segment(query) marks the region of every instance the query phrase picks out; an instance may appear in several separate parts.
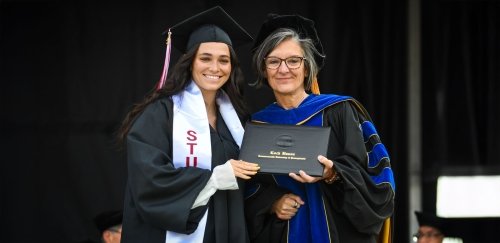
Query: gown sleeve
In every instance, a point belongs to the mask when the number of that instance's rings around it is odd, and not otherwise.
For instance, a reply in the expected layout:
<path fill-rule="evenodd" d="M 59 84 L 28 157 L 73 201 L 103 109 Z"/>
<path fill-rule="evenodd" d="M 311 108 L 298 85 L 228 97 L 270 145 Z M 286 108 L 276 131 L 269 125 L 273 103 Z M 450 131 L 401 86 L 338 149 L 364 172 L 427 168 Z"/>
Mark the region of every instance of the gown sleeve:
<path fill-rule="evenodd" d="M 361 121 L 368 118 L 359 113 L 351 102 L 341 102 L 341 103 L 329 108 L 325 110 L 324 120 L 327 126 L 332 126 L 332 134 L 329 143 L 329 149 L 327 157 L 334 161 L 334 166 L 341 179 L 340 181 L 333 184 L 322 183 L 324 194 L 333 208 L 335 214 L 345 218 L 351 223 L 358 232 L 370 234 L 378 234 L 382 226 L 384 220 L 392 215 L 394 204 L 394 192 L 392 187 L 387 183 L 375 183 L 372 177 L 374 173 L 378 173 L 372 168 L 368 168 L 368 160 L 367 147 L 364 140 L 360 124 Z"/>
<path fill-rule="evenodd" d="M 249 235 L 252 242 L 283 242 L 282 240 L 287 221 L 281 220 L 271 213 L 271 208 L 274 202 L 290 191 L 285 188 L 277 186 L 273 176 L 268 174 L 260 174 L 258 173 L 245 183 L 245 215 L 248 226 Z"/>
<path fill-rule="evenodd" d="M 139 117 L 135 120 L 127 137 L 127 149 L 128 181 L 132 199 L 139 215 L 145 222 L 160 229 L 183 233 L 192 233 L 197 227 L 198 223 L 207 209 L 207 205 L 191 209 L 197 196 L 207 183 L 211 175 L 211 170 L 190 167 L 174 168 L 172 160 L 172 102 L 167 99 L 162 99 L 149 105 Z"/>

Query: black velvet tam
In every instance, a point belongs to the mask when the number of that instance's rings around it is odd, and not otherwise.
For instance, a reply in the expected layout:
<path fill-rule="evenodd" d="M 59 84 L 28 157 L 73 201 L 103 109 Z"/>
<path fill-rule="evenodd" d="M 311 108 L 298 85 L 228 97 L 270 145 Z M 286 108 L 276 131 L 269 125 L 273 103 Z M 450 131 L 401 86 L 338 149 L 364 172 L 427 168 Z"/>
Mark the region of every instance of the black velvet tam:
<path fill-rule="evenodd" d="M 282 28 L 287 28 L 292 29 L 298 32 L 299 36 L 303 38 L 308 38 L 312 39 L 317 50 L 322 56 L 319 55 L 315 55 L 315 59 L 318 66 L 322 67 L 324 63 L 324 53 L 322 45 L 316 30 L 314 26 L 314 21 L 299 15 L 279 15 L 271 13 L 268 16 L 266 21 L 264 22 L 259 31 L 253 45 L 252 50 L 255 51 L 258 46 L 272 33 L 276 30 Z"/>

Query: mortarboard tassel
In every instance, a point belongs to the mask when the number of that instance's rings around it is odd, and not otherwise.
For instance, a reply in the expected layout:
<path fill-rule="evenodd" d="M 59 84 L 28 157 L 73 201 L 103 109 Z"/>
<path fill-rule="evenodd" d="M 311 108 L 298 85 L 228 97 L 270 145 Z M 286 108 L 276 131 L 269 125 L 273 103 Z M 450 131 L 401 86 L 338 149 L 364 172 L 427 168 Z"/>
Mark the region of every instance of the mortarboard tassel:
<path fill-rule="evenodd" d="M 157 90 L 161 90 L 164 85 L 166 81 L 168 73 L 169 64 L 170 60 L 171 48 L 171 32 L 169 28 L 168 33 L 168 35 L 166 41 L 166 51 L 164 65 L 162 75 L 157 85 L 156 91 Z"/>
<path fill-rule="evenodd" d="M 317 77 L 314 77 L 311 85 L 311 92 L 314 94 L 320 94 L 319 86 L 318 84 Z"/>

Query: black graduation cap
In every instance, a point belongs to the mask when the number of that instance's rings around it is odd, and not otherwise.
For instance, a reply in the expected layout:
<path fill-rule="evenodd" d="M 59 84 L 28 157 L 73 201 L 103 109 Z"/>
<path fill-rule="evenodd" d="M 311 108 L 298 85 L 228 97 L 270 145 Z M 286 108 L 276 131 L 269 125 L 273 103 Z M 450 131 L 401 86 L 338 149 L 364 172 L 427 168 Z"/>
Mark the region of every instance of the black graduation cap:
<path fill-rule="evenodd" d="M 446 219 L 444 218 L 439 217 L 433 214 L 421 212 L 416 211 L 415 214 L 416 215 L 419 226 L 428 226 L 433 227 L 439 229 L 446 237 Z"/>
<path fill-rule="evenodd" d="M 317 65 L 321 68 L 324 63 L 324 57 L 323 48 L 314 25 L 314 21 L 299 15 L 280 15 L 272 13 L 267 15 L 267 19 L 262 25 L 254 42 L 252 49 L 254 51 L 271 33 L 280 28 L 289 28 L 294 30 L 298 32 L 299 36 L 303 38 L 308 38 L 312 39 L 317 50 L 322 56 L 315 54 L 315 58 Z"/>
<path fill-rule="evenodd" d="M 122 224 L 123 212 L 122 210 L 112 210 L 110 211 L 106 211 L 99 214 L 94 218 L 94 222 L 97 228 L 101 233 L 106 230 L 114 226 L 116 226 Z"/>
<path fill-rule="evenodd" d="M 219 6 L 216 6 L 197 14 L 177 24 L 170 28 L 172 44 L 179 50 L 184 53 L 196 45 L 205 42 L 221 42 L 232 46 L 236 46 L 251 42 L 253 39 L 234 19 Z"/>
<path fill-rule="evenodd" d="M 183 53 L 185 53 L 198 44 L 206 42 L 222 42 L 234 47 L 240 45 L 251 42 L 253 39 L 234 19 L 219 6 L 216 6 L 197 14 L 171 27 L 162 34 L 167 35 L 167 47 L 162 75 L 157 85 L 157 89 L 161 89 L 166 81 L 170 59 L 170 45 L 173 45 L 177 49 Z"/>
<path fill-rule="evenodd" d="M 474 218 L 443 218 L 432 214 L 419 212 L 415 212 L 419 225 L 421 226 L 425 225 L 437 228 L 442 232 L 445 237 L 461 238 L 464 243 L 492 243 L 499 242 L 497 233 L 500 222 L 500 218 L 496 217 Z"/>

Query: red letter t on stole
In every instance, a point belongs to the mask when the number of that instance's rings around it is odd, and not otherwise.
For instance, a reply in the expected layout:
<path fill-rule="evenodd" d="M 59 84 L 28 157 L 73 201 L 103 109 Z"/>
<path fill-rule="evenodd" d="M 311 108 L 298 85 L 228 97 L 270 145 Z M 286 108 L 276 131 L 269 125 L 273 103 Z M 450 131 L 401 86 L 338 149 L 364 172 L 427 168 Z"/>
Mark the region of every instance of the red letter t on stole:
<path fill-rule="evenodd" d="M 189 147 L 190 145 L 190 155 L 194 155 L 194 146 L 197 145 L 196 141 L 197 139 L 196 132 L 192 130 L 188 130 L 187 133 L 188 136 L 185 138 L 190 141 L 194 141 L 190 143 L 191 142 L 186 143 Z M 186 167 L 190 167 L 190 158 L 192 157 L 187 156 L 186 159 Z M 193 156 L 193 166 L 196 167 L 197 167 L 197 157 L 195 156 Z"/>

